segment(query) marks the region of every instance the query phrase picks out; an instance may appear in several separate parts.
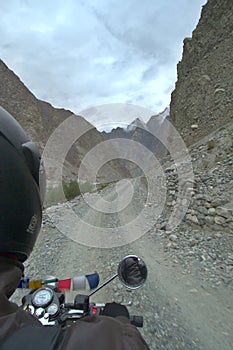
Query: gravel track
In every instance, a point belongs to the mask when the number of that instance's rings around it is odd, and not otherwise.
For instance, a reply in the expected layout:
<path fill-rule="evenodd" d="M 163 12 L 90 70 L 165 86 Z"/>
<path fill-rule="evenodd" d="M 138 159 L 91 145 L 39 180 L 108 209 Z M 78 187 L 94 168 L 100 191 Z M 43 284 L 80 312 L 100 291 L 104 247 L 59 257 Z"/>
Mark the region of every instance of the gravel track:
<path fill-rule="evenodd" d="M 122 211 L 118 214 L 95 212 L 86 205 L 87 196 L 90 203 L 96 204 L 98 200 L 96 193 L 77 198 L 70 202 L 49 208 L 44 213 L 44 223 L 43 228 L 32 255 L 26 264 L 26 274 L 35 277 L 44 277 L 48 275 L 53 275 L 62 278 L 70 277 L 98 271 L 102 281 L 115 273 L 118 263 L 124 256 L 132 253 L 138 255 L 144 259 L 148 267 L 149 277 L 145 285 L 140 289 L 133 291 L 128 291 L 117 279 L 93 297 L 96 302 L 108 302 L 114 300 L 119 302 L 133 300 L 133 305 L 130 309 L 130 313 L 144 315 L 144 327 L 141 331 L 151 349 L 195 349 L 228 350 L 232 349 L 233 339 L 232 329 L 233 319 L 232 287 L 220 286 L 213 288 L 209 282 L 200 277 L 198 267 L 193 263 L 184 269 L 181 261 L 164 250 L 164 238 L 159 230 L 154 227 L 152 222 L 153 218 L 149 214 L 147 220 L 152 228 L 144 235 L 135 241 L 120 247 L 108 248 L 99 248 L 89 247 L 75 242 L 57 230 L 56 224 L 63 219 L 65 211 L 71 209 L 85 220 L 90 219 L 92 224 L 100 227 L 119 226 L 131 220 L 132 216 L 140 212 L 146 201 L 146 187 L 140 186 L 141 179 L 133 179 L 132 183 L 136 189 L 134 197 L 126 211 Z M 100 195 L 107 200 L 113 200 L 122 185 L 126 198 L 128 194 L 124 182 L 115 192 L 113 187 L 105 188 Z M 74 229 L 72 222 L 65 222 L 63 227 L 68 231 Z M 71 291 L 67 296 L 67 300 L 71 301 L 75 294 Z M 14 300 L 19 299 L 22 294 L 22 291 L 15 293 Z"/>

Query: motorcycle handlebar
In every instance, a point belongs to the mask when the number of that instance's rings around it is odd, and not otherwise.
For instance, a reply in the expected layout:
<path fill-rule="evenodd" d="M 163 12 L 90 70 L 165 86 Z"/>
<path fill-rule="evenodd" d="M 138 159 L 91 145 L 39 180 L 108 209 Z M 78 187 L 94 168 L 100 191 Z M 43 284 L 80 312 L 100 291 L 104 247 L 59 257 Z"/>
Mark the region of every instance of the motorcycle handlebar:
<path fill-rule="evenodd" d="M 82 310 L 78 310 L 74 308 L 74 304 L 72 303 L 66 303 L 64 305 L 66 309 L 69 309 L 69 315 L 67 315 L 68 318 L 72 318 L 73 319 L 77 317 L 77 318 L 81 318 L 79 317 L 84 314 Z M 130 315 L 129 319 L 131 324 L 137 327 L 143 328 L 143 316 L 134 315 Z M 96 305 L 97 308 L 102 309 L 105 305 L 106 304 L 101 304 L 101 307 L 100 305 L 98 306 Z M 99 313 L 100 312 L 96 313 L 99 314 Z M 101 312 L 100 313 L 101 315 Z"/>

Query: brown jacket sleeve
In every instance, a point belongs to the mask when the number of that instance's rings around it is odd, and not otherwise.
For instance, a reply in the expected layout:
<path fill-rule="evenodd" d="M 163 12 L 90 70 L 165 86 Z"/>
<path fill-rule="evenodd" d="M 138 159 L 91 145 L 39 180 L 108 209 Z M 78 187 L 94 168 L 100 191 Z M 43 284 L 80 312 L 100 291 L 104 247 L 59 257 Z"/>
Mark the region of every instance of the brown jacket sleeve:
<path fill-rule="evenodd" d="M 96 317 L 90 316 L 80 320 L 73 326 L 69 328 L 65 337 L 65 341 L 61 350 L 84 350 L 88 349 L 103 350 L 148 350 L 149 348 L 139 332 L 135 326 L 131 325 L 127 318 L 121 316 L 121 317 L 112 318 L 107 316 Z"/>
<path fill-rule="evenodd" d="M 38 325 L 39 322 L 32 316 L 19 308 L 16 304 L 9 301 L 8 299 L 17 287 L 22 276 L 23 270 L 23 265 L 16 260 L 9 258 L 0 256 L 0 342 L 7 338 L 11 334 L 19 328 L 25 325 L 30 324 L 34 324 Z"/>

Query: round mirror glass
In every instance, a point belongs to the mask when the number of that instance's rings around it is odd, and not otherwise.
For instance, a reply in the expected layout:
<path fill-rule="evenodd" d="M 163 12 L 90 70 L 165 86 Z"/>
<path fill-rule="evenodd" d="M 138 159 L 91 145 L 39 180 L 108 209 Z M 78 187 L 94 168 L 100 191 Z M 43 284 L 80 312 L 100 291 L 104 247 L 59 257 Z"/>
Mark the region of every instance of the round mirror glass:
<path fill-rule="evenodd" d="M 134 289 L 138 288 L 146 281 L 147 275 L 147 269 L 146 265 L 142 259 L 137 256 L 133 255 L 128 255 L 130 256 L 127 256 L 119 263 L 118 268 L 118 276 L 120 280 L 123 284 L 129 288 Z"/>

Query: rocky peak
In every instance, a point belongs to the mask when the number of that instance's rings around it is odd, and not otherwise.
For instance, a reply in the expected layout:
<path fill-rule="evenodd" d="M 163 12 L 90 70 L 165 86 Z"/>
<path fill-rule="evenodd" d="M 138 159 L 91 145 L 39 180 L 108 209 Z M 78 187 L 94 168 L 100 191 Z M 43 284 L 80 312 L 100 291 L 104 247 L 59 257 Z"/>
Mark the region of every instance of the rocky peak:
<path fill-rule="evenodd" d="M 148 130 L 151 132 L 155 133 L 156 131 L 163 132 L 163 133 L 168 135 L 169 131 L 170 130 L 166 130 L 165 124 L 164 122 L 167 118 L 167 121 L 170 117 L 170 109 L 171 108 L 167 107 L 161 113 L 151 116 L 152 117 L 148 120 L 147 125 Z"/>
<path fill-rule="evenodd" d="M 141 128 L 142 129 L 147 130 L 147 126 L 146 123 L 139 118 L 136 118 L 134 121 L 127 126 L 126 131 L 129 132 L 133 131 L 137 128 Z"/>

